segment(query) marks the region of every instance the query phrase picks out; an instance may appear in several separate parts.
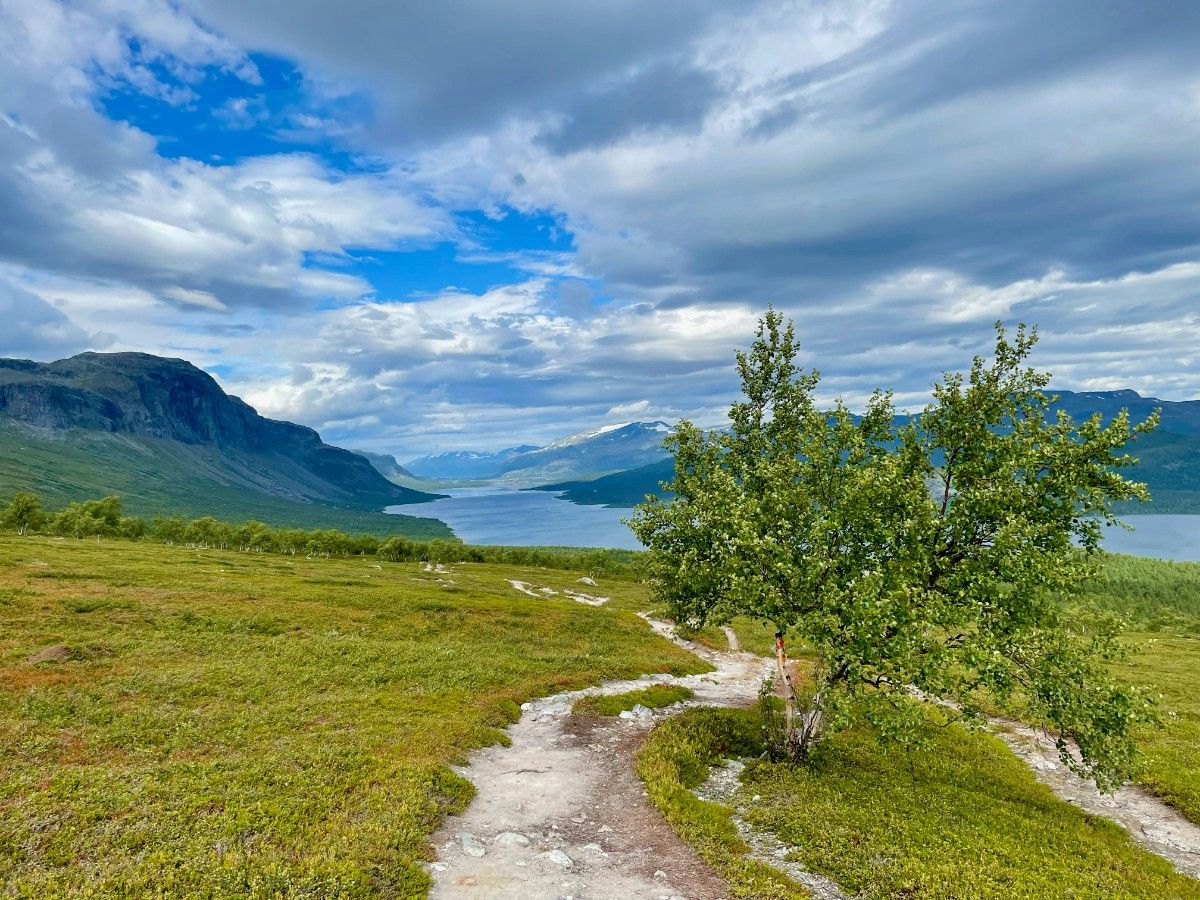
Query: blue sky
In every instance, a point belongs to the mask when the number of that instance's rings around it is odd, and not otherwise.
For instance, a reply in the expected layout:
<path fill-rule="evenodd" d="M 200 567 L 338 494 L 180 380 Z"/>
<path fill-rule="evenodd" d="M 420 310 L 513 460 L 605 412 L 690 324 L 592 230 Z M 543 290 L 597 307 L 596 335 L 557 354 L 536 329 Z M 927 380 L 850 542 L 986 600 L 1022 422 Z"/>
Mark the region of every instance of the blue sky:
<path fill-rule="evenodd" d="M 920 406 L 939 370 L 963 367 L 988 344 L 993 320 L 1037 322 L 1043 333 L 1039 361 L 1067 389 L 1130 388 L 1169 399 L 1200 397 L 1200 6 L 1164 2 L 837 0 L 790 4 L 705 0 L 684 4 L 524 2 L 365 3 L 120 0 L 12 0 L 0 9 L 0 237 L 0 355 L 50 359 L 87 349 L 138 350 L 191 359 L 268 415 L 309 423 L 335 442 L 398 453 L 534 442 L 608 421 L 689 417 L 718 425 L 737 387 L 730 362 L 769 302 L 795 317 L 808 361 L 825 373 L 824 392 L 860 401 L 876 386 L 893 387 L 904 405 Z"/>

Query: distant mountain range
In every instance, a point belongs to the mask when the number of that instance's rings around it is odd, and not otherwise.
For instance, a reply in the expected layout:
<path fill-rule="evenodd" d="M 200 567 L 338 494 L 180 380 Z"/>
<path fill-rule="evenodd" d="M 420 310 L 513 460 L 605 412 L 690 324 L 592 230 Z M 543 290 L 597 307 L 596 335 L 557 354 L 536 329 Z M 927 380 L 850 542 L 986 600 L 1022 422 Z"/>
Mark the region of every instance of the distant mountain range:
<path fill-rule="evenodd" d="M 394 483 L 402 485 L 406 482 L 413 482 L 419 480 L 418 476 L 401 466 L 392 455 L 356 449 L 351 451 L 367 460 L 373 466 L 377 472 Z"/>
<path fill-rule="evenodd" d="M 1085 392 L 1074 392 L 1062 390 L 1052 390 L 1060 398 L 1057 405 L 1072 415 L 1077 421 L 1099 411 L 1107 420 L 1123 409 L 1127 409 L 1134 421 L 1143 421 L 1157 408 L 1161 408 L 1161 419 L 1158 432 L 1182 435 L 1200 435 L 1200 400 L 1182 401 L 1166 401 L 1151 397 L 1144 397 L 1132 390 Z"/>
<path fill-rule="evenodd" d="M 1100 411 L 1106 420 L 1127 408 L 1135 421 L 1143 420 L 1156 409 L 1161 409 L 1161 422 L 1158 431 L 1139 437 L 1131 449 L 1141 462 L 1129 475 L 1148 484 L 1153 499 L 1150 504 L 1130 503 L 1121 505 L 1124 513 L 1200 512 L 1200 401 L 1165 401 L 1141 395 L 1131 390 L 1095 392 L 1054 391 L 1060 398 L 1058 404 L 1078 421 Z M 634 465 L 598 477 L 566 479 L 538 486 L 539 490 L 560 491 L 565 499 L 578 503 L 625 507 L 636 505 L 649 493 L 662 494 L 660 483 L 669 481 L 674 473 L 671 459 L 661 458 L 657 461 Z"/>
<path fill-rule="evenodd" d="M 386 479 L 363 457 L 323 442 L 314 429 L 265 418 L 237 397 L 226 394 L 211 376 L 186 361 L 136 353 L 84 354 L 50 363 L 0 358 L 0 493 L 29 488 L 56 502 L 121 492 L 129 509 L 138 514 L 170 513 L 262 518 L 275 524 L 316 527 L 370 521 L 371 527 L 395 530 L 407 519 L 382 516 L 384 506 L 436 499 L 435 495 L 407 489 Z M 444 535 L 449 531 L 434 521 L 433 531 Z M 428 519 L 415 530 L 430 530 Z"/>
<path fill-rule="evenodd" d="M 667 457 L 661 442 L 672 429 L 666 422 L 656 421 L 611 424 L 556 439 L 541 447 L 524 445 L 493 452 L 458 451 L 423 457 L 405 462 L 404 467 L 418 476 L 433 479 L 484 479 L 522 487 L 535 486 L 552 481 L 593 477 L 654 462 Z"/>
<path fill-rule="evenodd" d="M 29 488 L 53 504 L 119 492 L 133 514 L 211 515 L 236 520 L 256 518 L 273 524 L 400 532 L 422 537 L 449 535 L 449 529 L 435 520 L 381 514 L 384 506 L 425 502 L 440 495 L 420 488 L 442 481 L 491 481 L 509 486 L 561 492 L 571 502 L 631 507 L 672 476 L 672 462 L 662 444 L 672 427 L 661 421 L 608 424 L 559 438 L 539 447 L 527 444 L 492 452 L 457 451 L 421 457 L 402 464 L 389 454 L 347 450 L 326 444 L 313 429 L 263 417 L 239 398 L 226 394 L 211 376 L 185 361 L 134 353 L 86 353 L 52 363 L 0 358 L 0 497 Z M 1160 430 L 1139 438 L 1132 450 L 1142 461 L 1132 475 L 1148 484 L 1155 500 L 1147 506 L 1129 505 L 1125 512 L 1200 512 L 1200 401 L 1164 401 L 1124 390 L 1097 392 L 1059 391 L 1059 405 L 1079 420 L 1097 411 L 1107 418 L 1126 408 L 1136 420 L 1162 408 Z"/>
<path fill-rule="evenodd" d="M 465 480 L 494 478 L 503 473 L 506 464 L 521 454 L 538 449 L 535 445 L 523 445 L 492 452 L 452 451 L 422 457 L 405 462 L 404 468 L 417 477 L 429 479 Z"/>

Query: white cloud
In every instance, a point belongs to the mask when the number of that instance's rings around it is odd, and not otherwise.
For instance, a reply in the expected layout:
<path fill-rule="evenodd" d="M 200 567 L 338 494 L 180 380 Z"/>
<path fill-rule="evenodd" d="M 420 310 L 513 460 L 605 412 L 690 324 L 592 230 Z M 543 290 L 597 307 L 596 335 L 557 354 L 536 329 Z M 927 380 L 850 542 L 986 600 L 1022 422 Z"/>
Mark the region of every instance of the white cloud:
<path fill-rule="evenodd" d="M 311 263 L 312 258 L 337 259 L 350 247 L 389 249 L 453 234 L 451 217 L 422 199 L 422 186 L 409 175 L 380 165 L 345 174 L 313 156 L 296 153 L 254 157 L 223 167 L 185 158 L 167 159 L 155 153 L 155 139 L 133 127 L 106 119 L 95 106 L 100 92 L 117 82 L 168 101 L 178 82 L 157 74 L 163 70 L 185 83 L 210 66 L 222 68 L 253 84 L 260 77 L 245 53 L 169 4 L 148 0 L 97 2 L 72 6 L 31 0 L 0 7 L 0 31 L 15 38 L 0 58 L 0 220 L 0 258 L 28 268 L 118 282 L 193 306 L 206 295 L 227 307 L 307 305 L 316 297 L 354 298 L 372 290 L 363 279 Z"/>
<path fill-rule="evenodd" d="M 0 357 L 30 357 L 40 359 L 56 358 L 88 349 L 102 349 L 112 342 L 111 335 L 100 333 L 90 334 L 69 319 L 63 311 L 12 281 L 0 275 L 0 322 L 5 323 L 0 335 Z"/>

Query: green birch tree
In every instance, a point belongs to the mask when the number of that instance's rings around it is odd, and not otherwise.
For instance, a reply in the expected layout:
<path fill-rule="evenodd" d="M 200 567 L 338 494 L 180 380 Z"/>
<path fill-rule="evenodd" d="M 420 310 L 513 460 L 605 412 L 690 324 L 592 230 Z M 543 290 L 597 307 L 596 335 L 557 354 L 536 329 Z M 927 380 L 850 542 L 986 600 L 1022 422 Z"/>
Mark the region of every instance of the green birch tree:
<path fill-rule="evenodd" d="M 1098 540 L 1115 501 L 1149 497 L 1145 488 L 1118 473 L 1136 461 L 1123 450 L 1132 437 L 1156 427 L 1155 419 L 1133 425 L 1124 412 L 1105 424 L 1098 415 L 1077 424 L 1044 393 L 1050 377 L 1028 366 L 1037 332 L 1021 326 L 1011 338 L 998 323 L 993 358 L 976 358 L 968 374 L 945 374 L 921 416 L 898 417 L 890 393 L 876 392 L 858 417 L 840 400 L 825 409 L 813 400 L 821 375 L 800 368 L 794 326 L 773 310 L 762 320 L 752 349 L 736 356 L 744 396 L 729 409 L 730 429 L 707 433 L 685 421 L 668 441 L 676 461 L 671 502 L 651 497 L 636 510 L 630 525 L 649 550 L 651 583 L 679 621 L 694 628 L 748 615 L 800 640 L 813 657 L 812 688 L 801 699 L 787 683 L 788 723 L 785 746 L 802 760 L 853 711 L 873 722 L 885 739 L 913 740 L 933 706 L 917 696 L 954 699 L 965 717 L 977 717 L 980 696 L 1003 702 L 1018 695 L 1031 715 L 1052 729 L 1065 764 L 1109 787 L 1127 777 L 1133 760 L 1132 727 L 1152 715 L 1147 698 L 1108 675 L 1108 662 L 1119 654 L 1115 622 L 1083 624 L 1069 614 L 1063 599 L 1099 566 Z"/>

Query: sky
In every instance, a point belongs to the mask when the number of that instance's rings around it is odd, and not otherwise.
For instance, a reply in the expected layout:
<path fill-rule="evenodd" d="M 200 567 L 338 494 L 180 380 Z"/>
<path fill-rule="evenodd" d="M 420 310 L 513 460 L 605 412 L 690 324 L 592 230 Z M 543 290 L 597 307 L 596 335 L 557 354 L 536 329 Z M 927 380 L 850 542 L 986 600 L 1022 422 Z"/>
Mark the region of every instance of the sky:
<path fill-rule="evenodd" d="M 822 395 L 860 403 L 876 386 L 894 389 L 901 407 L 920 408 L 940 371 L 962 369 L 991 343 L 993 321 L 1037 323 L 1042 335 L 1035 362 L 1066 389 L 1130 388 L 1169 400 L 1200 398 L 1200 3 L 1148 0 L 896 0 L 608 2 L 453 0 L 380 4 L 371 0 L 0 0 L 0 355 L 50 360 L 85 350 L 135 350 L 192 360 L 266 415 L 313 425 L 331 442 L 398 454 L 534 443 L 606 422 L 686 418 L 718 426 L 738 388 L 732 362 L 769 303 L 795 319 L 805 363 L 823 371 Z"/>

